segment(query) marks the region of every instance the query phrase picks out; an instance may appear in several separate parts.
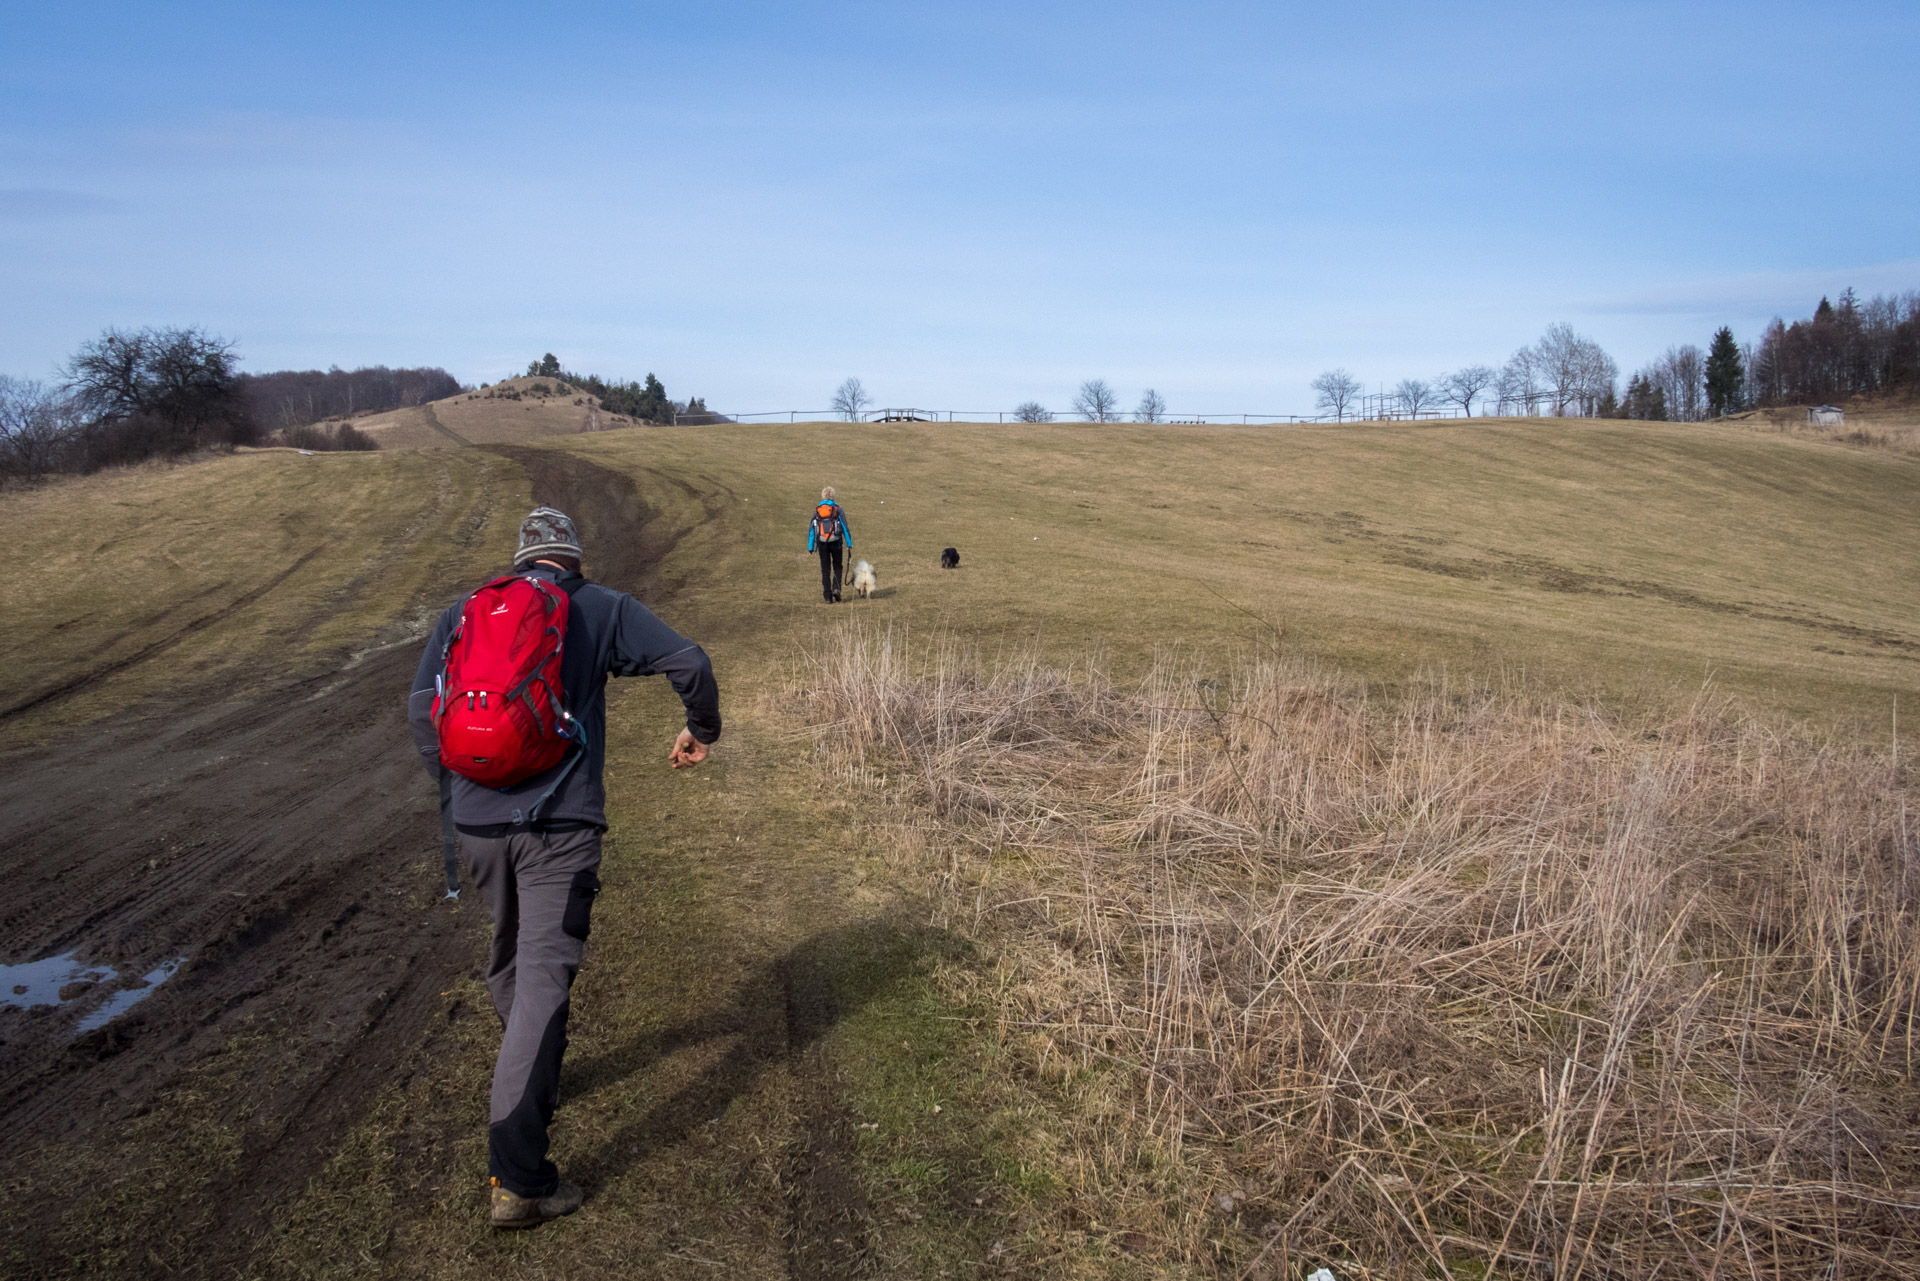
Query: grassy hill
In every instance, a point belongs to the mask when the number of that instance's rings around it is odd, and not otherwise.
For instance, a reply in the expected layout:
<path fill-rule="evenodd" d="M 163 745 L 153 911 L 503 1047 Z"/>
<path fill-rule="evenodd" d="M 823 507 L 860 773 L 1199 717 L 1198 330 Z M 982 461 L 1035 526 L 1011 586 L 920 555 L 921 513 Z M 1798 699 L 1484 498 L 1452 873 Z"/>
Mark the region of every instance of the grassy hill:
<path fill-rule="evenodd" d="M 662 682 L 624 681 L 611 690 L 610 847 L 588 966 L 581 972 L 557 1144 L 593 1197 L 576 1221 L 503 1240 L 480 1226 L 485 1084 L 495 1034 L 468 968 L 481 945 L 470 906 L 451 908 L 468 946 L 445 973 L 422 964 L 412 1040 L 371 1042 L 349 1106 L 303 1111 L 306 1054 L 272 1057 L 299 1029 L 256 1019 L 257 988 L 381 990 L 405 979 L 295 964 L 201 1012 L 190 968 L 143 1007 L 225 1048 L 127 1076 L 84 1134 L 20 1152 L 3 1210 L 10 1234 L 52 1274 L 150 1270 L 218 1257 L 238 1271 L 277 1275 L 836 1275 L 855 1265 L 873 1274 L 1207 1275 L 1211 1256 L 1249 1263 L 1305 1195 L 1280 1181 L 1251 1190 L 1259 1214 L 1213 1210 L 1249 1151 L 1153 1127 L 1132 1068 L 1034 1039 L 1070 1013 L 1067 981 L 1088 954 L 1074 920 L 1148 939 L 1176 924 L 1167 869 L 1127 870 L 1142 897 L 1095 895 L 1096 858 L 1067 875 L 1002 831 L 939 844 L 954 821 L 834 744 L 855 713 L 810 714 L 806 658 L 841 652 L 851 623 L 914 648 L 950 636 L 991 657 L 1031 650 L 1084 674 L 1091 657 L 1123 688 L 1171 651 L 1224 687 L 1236 656 L 1279 651 L 1355 682 L 1351 718 L 1428 697 L 1421 673 L 1448 672 L 1630 709 L 1685 707 L 1705 682 L 1837 746 L 1884 742 L 1894 706 L 1920 690 L 1920 459 L 1738 428 L 1539 420 L 1295 428 L 815 424 L 589 431 L 585 407 L 517 381 L 373 422 L 389 448 L 375 455 L 246 454 L 190 467 L 140 469 L 0 495 L 0 533 L 21 549 L 0 573 L 7 600 L 49 598 L 8 636 L 3 727 L 16 751 L 81 740 L 74 731 L 197 692 L 272 698 L 280 672 L 353 682 L 370 647 L 398 646 L 361 713 L 408 755 L 393 684 L 431 612 L 507 557 L 519 509 L 552 500 L 580 517 L 589 571 L 631 588 L 713 655 L 728 700 L 728 733 L 711 767 L 674 775 L 661 766 L 675 706 Z M 823 606 L 804 521 L 821 484 L 835 484 L 882 586 L 876 600 Z M 419 804 L 369 795 L 419 847 L 406 890 L 381 888 L 400 930 L 444 919 L 431 826 Z M 1623 742 L 1527 738 L 1491 773 L 1516 775 L 1529 759 L 1618 761 L 1625 796 L 1645 745 L 1623 728 Z M 204 960 L 209 972 L 263 963 L 245 919 Z M 1275 872 L 1237 853 L 1178 864 L 1258 869 L 1221 898 L 1253 903 Z M 303 888 L 323 924 L 368 897 L 356 884 Z M 1402 784 L 1364 771 L 1343 781 L 1361 810 Z M 1088 776 L 1133 761 L 1117 729 L 1105 763 L 1071 757 Z M 1479 863 L 1447 869 L 1444 887 L 1494 883 Z M 56 1224 L 35 1216 L 55 1185 L 73 1200 Z M 1087 849 L 1134 819 L 1100 810 Z M 127 874 L 170 855 L 131 841 Z M 1058 780 L 1007 774 L 1051 805 Z M 368 958 L 403 951 L 389 936 L 355 945 Z M 1325 891 L 1328 865 L 1284 866 Z M 91 843 L 84 811 L 70 822 L 74 848 Z M 149 1206 L 127 1179 L 173 1192 Z M 57 946 L 85 945 L 99 912 Z M 1334 832 L 1352 850 L 1385 837 Z"/>
<path fill-rule="evenodd" d="M 365 431 L 383 448 L 440 448 L 514 442 L 634 426 L 633 419 L 599 410 L 588 394 L 554 378 L 520 377 L 424 405 L 400 409 L 355 420 L 355 426 Z"/>
<path fill-rule="evenodd" d="M 1616 694 L 1690 689 L 1710 679 L 1794 714 L 1882 723 L 1895 695 L 1920 686 L 1919 463 L 1910 458 L 1728 427 L 1546 420 L 1295 428 L 814 424 L 579 432 L 586 411 L 566 395 L 489 400 L 479 393 L 427 407 L 444 427 L 475 443 L 550 439 L 633 478 L 644 495 L 694 523 L 684 574 L 688 604 L 731 625 L 750 618 L 758 643 L 816 621 L 817 578 L 803 555 L 806 506 L 823 483 L 837 483 L 855 529 L 855 554 L 877 563 L 883 588 L 872 615 L 984 636 L 1040 635 L 1057 648 L 1092 644 L 1137 663 L 1159 645 L 1232 646 L 1276 625 L 1296 647 L 1388 681 L 1436 663 L 1482 669 L 1523 664 L 1573 686 Z M 320 458 L 268 452 L 192 467 L 119 473 L 3 497 L 0 515 L 17 530 L 84 524 L 91 540 L 55 549 L 57 591 L 110 598 L 44 636 L 33 620 L 7 637 L 22 694 L 137 646 L 192 594 L 266 578 L 318 551 L 307 575 L 367 576 L 376 544 L 400 581 L 417 586 L 426 569 L 382 537 L 444 538 L 419 522 L 422 506 L 457 511 L 470 468 L 504 463 L 462 451 L 462 462 L 391 449 L 378 458 Z M 368 420 L 370 432 L 458 447 L 412 408 Z M 9 593 L 26 591 L 40 564 L 16 558 L 5 572 Z M 962 549 L 963 570 L 941 573 L 936 557 L 947 544 Z M 382 595 L 345 615 L 391 607 Z"/>
<path fill-rule="evenodd" d="M 728 505 L 696 534 L 699 562 L 686 598 L 705 615 L 800 625 L 816 619 L 817 579 L 802 557 L 806 504 L 824 483 L 836 483 L 855 530 L 855 553 L 876 563 L 884 589 L 870 616 L 990 638 L 1039 635 L 1058 650 L 1093 645 L 1135 665 L 1168 643 L 1218 651 L 1278 625 L 1291 645 L 1365 675 L 1393 681 L 1436 663 L 1477 670 L 1522 666 L 1573 688 L 1620 696 L 1691 691 L 1710 679 L 1789 713 L 1885 726 L 1893 696 L 1920 688 L 1920 635 L 1911 624 L 1920 594 L 1920 464 L 1908 458 L 1726 428 L 1633 423 L 1482 420 L 1464 424 L 1275 428 L 1095 426 L 731 426 L 672 432 L 615 433 L 568 443 L 583 456 L 634 475 L 643 488 L 671 494 L 667 478 L 724 496 Z M 936 564 L 942 546 L 960 547 L 964 569 L 947 575 Z"/>
<path fill-rule="evenodd" d="M 527 488 L 508 463 L 494 455 L 410 452 L 301 454 L 291 450 L 250 451 L 190 465 L 149 464 L 0 495 L 0 524 L 31 548 L 0 566 L 0 596 L 34 606 L 16 611 L 0 642 L 0 744 L 113 713 L 201 682 L 241 695 L 267 679 L 338 665 L 356 651 L 421 629 L 421 594 L 488 566 L 480 553 L 497 502 L 514 501 L 509 484 Z"/>

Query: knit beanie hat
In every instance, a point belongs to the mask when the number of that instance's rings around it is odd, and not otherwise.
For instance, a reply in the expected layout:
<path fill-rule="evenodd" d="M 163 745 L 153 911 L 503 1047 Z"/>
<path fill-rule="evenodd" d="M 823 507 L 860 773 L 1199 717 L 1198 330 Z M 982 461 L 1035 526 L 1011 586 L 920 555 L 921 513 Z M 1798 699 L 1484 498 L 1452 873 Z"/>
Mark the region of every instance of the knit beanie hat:
<path fill-rule="evenodd" d="M 519 545 L 514 560 L 516 567 L 544 556 L 560 556 L 583 557 L 574 524 L 568 516 L 556 509 L 543 506 L 532 511 L 522 521 L 519 534 Z"/>

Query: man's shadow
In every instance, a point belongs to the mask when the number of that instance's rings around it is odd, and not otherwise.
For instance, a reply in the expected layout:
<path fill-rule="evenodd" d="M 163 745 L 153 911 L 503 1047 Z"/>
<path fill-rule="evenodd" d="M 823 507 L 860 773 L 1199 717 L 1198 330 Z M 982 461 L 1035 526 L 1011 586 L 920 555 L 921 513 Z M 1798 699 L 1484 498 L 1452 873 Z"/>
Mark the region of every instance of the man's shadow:
<path fill-rule="evenodd" d="M 590 1190 L 604 1185 L 656 1153 L 682 1142 L 700 1126 L 721 1116 L 733 1100 L 750 1091 L 765 1070 L 800 1056 L 839 1023 L 911 977 L 927 955 L 953 948 L 953 941 L 939 931 L 906 931 L 891 923 L 866 920 L 821 933 L 756 966 L 736 984 L 729 1000 L 695 1019 L 642 1034 L 617 1047 L 565 1064 L 561 1090 L 563 1106 L 656 1066 L 672 1054 L 718 1038 L 738 1042 L 707 1069 L 643 1114 L 603 1135 L 593 1148 L 570 1162 L 570 1171 Z"/>

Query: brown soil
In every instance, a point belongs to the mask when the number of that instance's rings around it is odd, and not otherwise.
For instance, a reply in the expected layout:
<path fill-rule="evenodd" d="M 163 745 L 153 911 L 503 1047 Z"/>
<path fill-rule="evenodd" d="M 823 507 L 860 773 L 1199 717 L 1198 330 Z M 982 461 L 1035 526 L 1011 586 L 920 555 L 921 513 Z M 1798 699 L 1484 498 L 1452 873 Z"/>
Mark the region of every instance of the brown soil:
<path fill-rule="evenodd" d="M 478 903 L 438 900 L 439 838 L 435 798 L 403 723 L 404 700 L 420 641 L 396 620 L 366 653 L 293 677 L 227 673 L 222 686 L 263 691 L 239 700 L 182 684 L 169 695 L 0 758 L 13 890 L 0 914 L 11 958 L 75 951 L 137 975 L 179 956 L 182 968 L 127 1014 L 76 1038 L 76 1008 L 0 1009 L 0 1157 L 8 1173 L 0 1217 L 0 1271 L 29 1275 L 258 1276 L 314 1179 L 388 1094 L 452 1053 L 451 1023 L 473 1015 L 448 993 L 484 961 L 484 912 Z M 873 1272 L 878 1223 L 862 1189 L 854 1124 L 819 1045 L 831 1027 L 872 994 L 842 972 L 870 946 L 858 923 L 767 954 L 743 936 L 738 990 L 687 1027 L 660 1034 L 661 1050 L 743 1032 L 744 1044 L 612 1136 L 621 1165 L 683 1142 L 773 1070 L 791 1082 L 791 1128 L 780 1165 L 784 1203 L 763 1208 L 784 1238 L 787 1275 L 808 1278 Z M 672 546 L 729 500 L 723 485 L 708 492 L 666 476 L 673 515 L 642 505 L 629 478 L 558 451 L 491 445 L 526 471 L 533 500 L 563 506 L 587 529 L 625 532 L 595 542 L 594 578 L 666 602 L 681 587 L 657 569 Z M 393 1154 L 415 1177 L 399 1218 L 428 1214 L 456 1142 L 473 1135 L 446 1110 L 428 1110 Z M 591 1054 L 567 1065 L 568 1096 L 590 1096 L 611 1068 Z M 576 1153 L 573 1174 L 597 1194 L 620 1171 L 592 1151 Z M 409 617 L 470 587 L 444 572 Z M 21 717 L 70 696 L 63 685 L 0 713 Z M 153 645 L 126 662 L 166 662 L 167 645 Z M 274 588 L 221 607 L 223 618 Z"/>
<path fill-rule="evenodd" d="M 79 950 L 83 959 L 109 958 L 126 974 L 141 974 L 176 956 L 186 964 L 139 1005 L 96 1031 L 74 1036 L 74 1010 L 0 1008 L 0 1159 L 17 1179 L 51 1150 L 107 1141 L 112 1127 L 177 1104 L 181 1089 L 207 1090 L 205 1065 L 224 1053 L 238 1064 L 200 1104 L 213 1116 L 246 1118 L 238 1158 L 166 1225 L 201 1240 L 209 1272 L 239 1264 L 275 1209 L 300 1190 L 417 1042 L 452 980 L 481 961 L 480 907 L 439 902 L 427 890 L 440 858 L 436 801 L 404 727 L 404 698 L 420 648 L 398 622 L 371 651 L 329 669 L 271 681 L 254 671 L 222 683 L 266 691 L 247 701 L 213 701 L 213 691 L 190 688 L 0 760 L 0 811 L 6 814 L 9 891 L 0 919 L 10 955 L 23 958 Z M 628 480 L 563 455 L 510 451 L 530 471 L 537 501 L 561 501 L 585 523 L 616 522 L 640 535 L 596 560 L 601 579 L 636 590 L 674 532 L 647 522 Z M 22 1258 L 40 1257 L 59 1220 L 28 1216 L 6 1226 Z M 77 1190 L 16 1188 L 15 1211 L 45 1196 L 66 1202 Z M 440 598 L 451 600 L 465 583 L 438 583 Z M 229 1054 L 235 1038 L 249 1038 L 247 1054 Z M 66 693 L 56 689 L 30 700 L 39 706 Z"/>

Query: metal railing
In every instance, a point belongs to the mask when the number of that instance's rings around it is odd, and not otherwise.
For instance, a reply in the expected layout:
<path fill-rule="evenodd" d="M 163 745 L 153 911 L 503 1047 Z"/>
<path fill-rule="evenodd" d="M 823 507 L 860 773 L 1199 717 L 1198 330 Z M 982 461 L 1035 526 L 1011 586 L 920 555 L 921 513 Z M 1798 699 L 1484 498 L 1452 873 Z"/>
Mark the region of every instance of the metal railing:
<path fill-rule="evenodd" d="M 1245 413 L 1165 413 L 1152 420 L 1159 425 L 1278 425 L 1344 422 L 1430 420 L 1485 415 L 1465 415 L 1456 407 L 1445 409 L 1424 409 L 1414 412 L 1384 404 L 1366 404 L 1340 415 L 1330 414 L 1312 415 Z M 1015 411 L 970 411 L 915 408 L 863 410 L 850 420 L 844 412 L 835 410 L 792 410 L 729 414 L 722 417 L 739 423 L 866 422 L 970 423 L 1022 423 Z M 1060 423 L 1093 421 L 1074 413 L 1058 413 L 1042 421 Z M 1141 422 L 1136 416 L 1120 414 L 1103 421 L 1113 424 Z"/>

